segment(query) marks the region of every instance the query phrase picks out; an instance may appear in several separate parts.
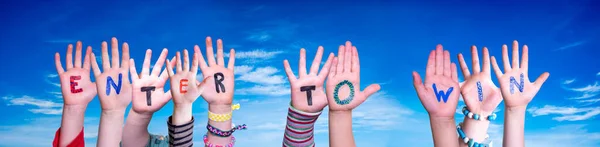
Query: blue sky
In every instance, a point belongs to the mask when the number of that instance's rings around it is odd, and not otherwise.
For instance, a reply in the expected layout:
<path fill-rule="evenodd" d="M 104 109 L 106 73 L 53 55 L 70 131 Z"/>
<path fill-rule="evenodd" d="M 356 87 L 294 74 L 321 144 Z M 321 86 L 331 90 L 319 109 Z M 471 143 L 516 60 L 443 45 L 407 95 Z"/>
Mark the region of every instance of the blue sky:
<path fill-rule="evenodd" d="M 5 1 L 0 7 L 0 30 L 0 57 L 4 62 L 0 84 L 0 110 L 6 115 L 0 115 L 0 146 L 50 146 L 55 130 L 60 126 L 62 100 L 53 62 L 53 52 L 64 54 L 67 44 L 82 40 L 85 46 L 91 45 L 98 56 L 101 42 L 114 36 L 129 43 L 132 58 L 142 59 L 146 48 L 154 49 L 153 62 L 158 56 L 158 49 L 169 48 L 171 58 L 175 51 L 203 44 L 205 37 L 224 38 L 225 48 L 236 48 L 237 56 L 235 101 L 243 106 L 234 115 L 234 124 L 248 124 L 249 130 L 236 132 L 237 146 L 280 146 L 289 98 L 289 87 L 281 61 L 288 58 L 296 66 L 300 47 L 306 48 L 310 60 L 319 45 L 323 45 L 326 52 L 336 52 L 339 45 L 350 39 L 360 51 L 363 89 L 369 82 L 382 84 L 382 90 L 360 106 L 353 112 L 354 134 L 358 146 L 433 146 L 426 112 L 420 103 L 412 86 L 411 70 L 424 73 L 428 52 L 440 43 L 451 52 L 454 63 L 459 52 L 465 53 L 465 58 L 471 59 L 469 51 L 471 45 L 488 46 L 492 55 L 501 56 L 500 46 L 516 39 L 530 47 L 530 78 L 534 79 L 545 70 L 552 74 L 529 106 L 526 116 L 526 146 L 600 146 L 600 68 L 596 49 L 600 35 L 600 2 L 592 0 L 567 0 L 522 2 L 513 0 L 500 2 L 463 1 L 407 1 L 403 2 L 377 1 L 364 2 L 354 1 L 283 2 L 277 1 L 188 1 L 151 2 L 95 1 L 76 2 L 58 1 Z M 100 102 L 95 98 L 87 108 L 85 123 L 86 144 L 95 146 L 100 110 Z M 172 110 L 171 102 L 155 114 L 149 128 L 151 133 L 166 134 L 166 120 Z M 316 124 L 316 142 L 321 146 L 328 145 L 327 113 L 323 113 Z M 493 122 L 489 130 L 495 145 L 501 144 L 504 108 L 502 103 L 498 109 L 499 119 Z M 194 105 L 194 116 L 199 120 L 206 120 L 206 103 L 199 99 Z M 195 145 L 201 145 L 204 121 L 197 121 L 195 132 Z M 462 121 L 462 114 L 456 114 L 457 121 Z"/>

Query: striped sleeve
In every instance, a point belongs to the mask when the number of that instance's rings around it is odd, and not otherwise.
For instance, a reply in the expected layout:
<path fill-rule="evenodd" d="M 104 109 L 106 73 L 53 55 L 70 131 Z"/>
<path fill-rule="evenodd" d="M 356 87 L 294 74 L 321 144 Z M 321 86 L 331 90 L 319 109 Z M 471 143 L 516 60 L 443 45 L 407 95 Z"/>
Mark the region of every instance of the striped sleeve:
<path fill-rule="evenodd" d="M 174 147 L 189 147 L 193 146 L 193 132 L 194 118 L 192 117 L 191 121 L 185 124 L 179 125 L 173 125 L 171 119 L 172 121 L 172 116 L 167 120 L 169 135 L 169 146 Z"/>
<path fill-rule="evenodd" d="M 319 116 L 322 112 L 311 113 L 302 111 L 297 109 L 292 106 L 288 110 L 287 123 L 284 136 L 283 145 L 285 147 L 314 147 L 315 145 L 313 135 L 314 137 L 314 125 Z"/>

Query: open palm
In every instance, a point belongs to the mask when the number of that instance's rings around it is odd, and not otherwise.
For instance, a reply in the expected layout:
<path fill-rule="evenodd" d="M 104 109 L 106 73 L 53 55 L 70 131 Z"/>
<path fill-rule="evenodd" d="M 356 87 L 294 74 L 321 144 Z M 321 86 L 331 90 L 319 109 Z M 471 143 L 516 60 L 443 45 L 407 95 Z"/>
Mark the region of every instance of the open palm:
<path fill-rule="evenodd" d="M 318 50 L 312 63 L 309 74 L 306 73 L 306 50 L 302 48 L 300 52 L 299 67 L 299 78 L 297 79 L 292 70 L 287 60 L 284 60 L 284 67 L 290 83 L 291 87 L 291 96 L 292 106 L 300 110 L 307 112 L 318 112 L 322 110 L 328 103 L 326 94 L 325 93 L 323 85 L 325 80 L 327 77 L 331 63 L 334 57 L 333 53 L 329 54 L 329 56 L 320 73 L 319 72 L 319 68 L 321 61 L 323 53 L 323 47 L 319 46 Z M 308 95 L 309 91 L 311 95 Z"/>
<path fill-rule="evenodd" d="M 449 52 L 443 49 L 442 45 L 437 45 L 436 50 L 430 52 L 427 65 L 425 84 L 423 85 L 420 75 L 415 71 L 413 71 L 413 83 L 419 98 L 422 104 L 431 116 L 442 117 L 453 117 L 457 106 L 459 94 L 460 93 L 455 91 L 458 90 L 459 86 L 457 74 L 456 64 L 451 62 Z"/>
<path fill-rule="evenodd" d="M 498 65 L 494 56 L 491 58 L 493 67 L 499 82 L 506 107 L 526 107 L 528 103 L 532 100 L 549 76 L 549 72 L 545 72 L 537 78 L 535 82 L 531 83 L 528 77 L 528 48 L 526 44 L 523 47 L 522 59 L 520 67 L 519 64 L 518 42 L 515 40 L 512 45 L 513 48 L 512 53 L 512 68 L 509 62 L 508 51 L 507 45 L 503 45 L 502 49 L 502 53 L 505 73 L 503 74 Z"/>
<path fill-rule="evenodd" d="M 181 60 L 182 60 L 181 56 L 179 52 L 177 52 L 176 57 L 176 73 L 173 72 L 173 66 L 167 63 L 167 71 L 170 77 L 171 85 L 171 89 L 173 96 L 173 100 L 175 105 L 184 104 L 190 104 L 194 102 L 203 92 L 203 88 L 207 80 L 203 80 L 203 83 L 198 82 L 196 79 L 198 68 L 197 53 L 194 53 L 191 70 L 189 64 L 189 58 L 188 51 L 184 49 L 184 62 L 182 66 Z M 167 60 L 168 63 L 172 61 Z"/>
<path fill-rule="evenodd" d="M 199 65 L 201 70 L 204 77 L 206 83 L 215 83 L 205 87 L 204 91 L 202 92 L 202 96 L 209 104 L 222 105 L 228 105 L 232 104 L 234 89 L 234 71 L 235 53 L 234 49 L 231 49 L 227 69 L 225 66 L 223 48 L 223 44 L 221 39 L 217 39 L 217 61 L 215 61 L 213 50 L 212 40 L 210 37 L 206 37 L 206 53 L 208 62 L 208 66 L 203 57 L 199 47 L 196 45 L 194 48 L 195 52 L 200 56 Z M 221 84 L 216 84 L 214 80 L 219 80 Z M 209 77 L 213 76 L 213 78 Z"/>
<path fill-rule="evenodd" d="M 132 99 L 132 94 L 131 85 L 129 81 L 129 65 L 128 61 L 130 57 L 129 54 L 129 48 L 127 43 L 124 43 L 122 47 L 123 56 L 120 66 L 119 59 L 118 45 L 118 41 L 114 36 L 111 40 L 112 56 L 112 60 L 109 59 L 108 51 L 106 42 L 102 42 L 102 58 L 103 72 L 101 72 L 93 52 L 91 57 L 92 67 L 97 82 L 97 87 L 98 91 L 102 91 L 98 94 L 100 99 L 102 110 L 124 110 L 128 106 Z M 109 83 L 108 78 L 110 77 L 113 83 Z M 103 92 L 104 89 L 107 92 Z M 112 68 L 111 65 L 111 61 L 112 61 Z"/>
<path fill-rule="evenodd" d="M 96 93 L 96 84 L 91 82 L 90 75 L 90 61 L 89 57 L 91 53 L 91 47 L 87 47 L 83 65 L 82 64 L 82 43 L 78 40 L 76 47 L 75 63 L 73 63 L 72 56 L 73 45 L 69 44 L 67 50 L 66 59 L 67 71 L 65 72 L 62 66 L 59 53 L 55 53 L 55 63 L 58 75 L 59 75 L 61 88 L 63 96 L 64 101 L 64 105 L 74 105 L 85 106 L 95 97 Z"/>
<path fill-rule="evenodd" d="M 458 54 L 459 61 L 463 74 L 465 80 L 461 87 L 461 93 L 466 104 L 469 110 L 477 114 L 484 114 L 486 116 L 492 113 L 500 103 L 502 100 L 500 90 L 493 82 L 491 78 L 490 62 L 490 58 L 488 49 L 484 47 L 483 50 L 483 70 L 481 70 L 479 63 L 479 58 L 476 46 L 472 46 L 471 50 L 472 54 L 472 58 L 473 74 L 470 72 L 462 54 Z"/>
<path fill-rule="evenodd" d="M 157 111 L 161 108 L 172 98 L 171 91 L 164 93 L 164 86 L 168 78 L 167 71 L 161 71 L 167 54 L 167 49 L 163 49 L 158 59 L 153 68 L 152 73 L 149 72 L 150 66 L 150 61 L 152 52 L 149 48 L 146 53 L 143 65 L 142 72 L 138 75 L 135 67 L 135 63 L 133 59 L 130 59 L 130 71 L 132 76 L 133 96 L 133 102 L 132 109 L 136 112 L 142 114 L 151 114 Z M 147 91 L 151 91 L 149 96 L 147 95 Z M 166 63 L 169 64 L 174 64 L 172 63 Z"/>
<path fill-rule="evenodd" d="M 380 85 L 376 84 L 371 84 L 361 92 L 360 87 L 360 66 L 358 54 L 356 47 L 352 45 L 350 41 L 347 41 L 346 44 L 339 47 L 338 57 L 334 58 L 327 80 L 326 85 L 327 95 L 330 111 L 349 111 L 361 104 L 371 95 L 380 90 Z"/>

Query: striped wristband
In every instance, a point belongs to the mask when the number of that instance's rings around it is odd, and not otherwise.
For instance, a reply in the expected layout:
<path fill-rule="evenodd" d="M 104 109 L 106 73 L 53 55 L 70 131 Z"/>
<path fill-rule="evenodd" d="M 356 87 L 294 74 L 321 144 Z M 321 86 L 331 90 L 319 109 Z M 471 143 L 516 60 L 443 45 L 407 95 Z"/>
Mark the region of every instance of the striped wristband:
<path fill-rule="evenodd" d="M 168 126 L 169 138 L 169 142 L 170 146 L 193 146 L 193 141 L 192 143 L 193 137 L 193 132 L 194 120 L 193 115 L 191 121 L 185 124 L 179 125 L 173 125 L 172 122 L 172 116 L 169 118 L 167 122 Z"/>
<path fill-rule="evenodd" d="M 314 135 L 314 125 L 319 116 L 322 112 L 311 113 L 302 111 L 297 109 L 290 105 L 290 107 L 288 110 L 287 123 L 283 142 L 283 146 L 288 147 L 311 147 L 315 146 L 313 135 Z"/>

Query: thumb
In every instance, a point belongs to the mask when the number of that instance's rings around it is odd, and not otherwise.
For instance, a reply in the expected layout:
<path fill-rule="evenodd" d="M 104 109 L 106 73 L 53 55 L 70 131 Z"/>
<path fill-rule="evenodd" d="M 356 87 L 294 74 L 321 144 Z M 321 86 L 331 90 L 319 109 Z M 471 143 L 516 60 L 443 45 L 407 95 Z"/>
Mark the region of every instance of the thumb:
<path fill-rule="evenodd" d="M 201 81 L 203 82 L 198 82 L 199 84 L 197 85 L 199 93 L 202 94 L 204 89 L 207 84 L 207 80 L 208 81 L 212 78 L 213 78 L 212 76 L 208 76 Z"/>
<path fill-rule="evenodd" d="M 378 84 L 372 84 L 370 85 L 364 89 L 363 93 L 367 96 L 366 97 L 365 99 L 367 98 L 381 89 L 380 85 Z"/>
<path fill-rule="evenodd" d="M 414 87 L 418 94 L 424 93 L 425 92 L 425 88 L 422 82 L 422 80 L 419 74 L 415 71 L 414 70 L 412 74 L 413 76 L 413 83 Z"/>
<path fill-rule="evenodd" d="M 536 84 L 536 87 L 542 88 L 541 87 L 548 78 L 549 77 L 549 73 L 547 72 L 545 72 L 537 78 L 534 83 L 535 86 Z"/>

